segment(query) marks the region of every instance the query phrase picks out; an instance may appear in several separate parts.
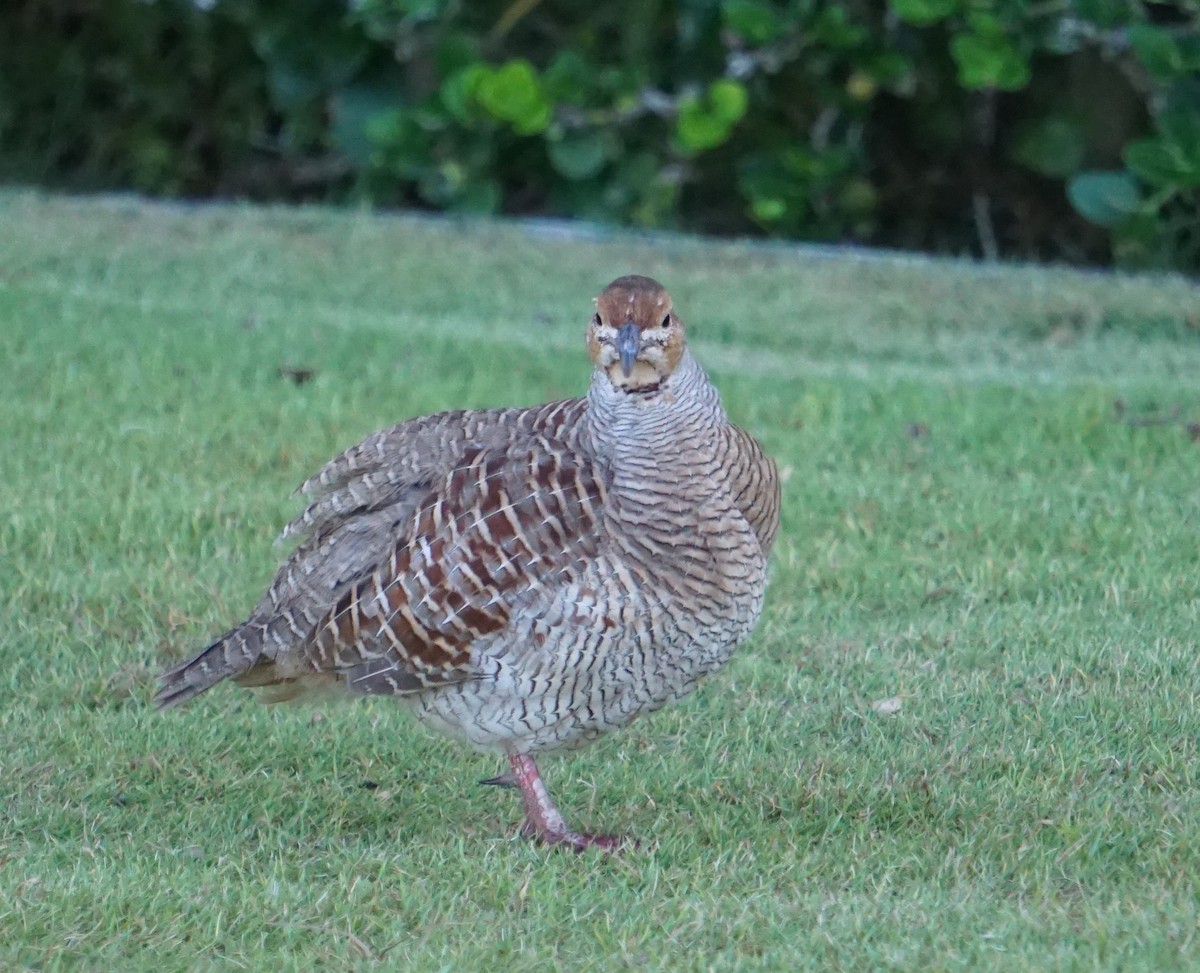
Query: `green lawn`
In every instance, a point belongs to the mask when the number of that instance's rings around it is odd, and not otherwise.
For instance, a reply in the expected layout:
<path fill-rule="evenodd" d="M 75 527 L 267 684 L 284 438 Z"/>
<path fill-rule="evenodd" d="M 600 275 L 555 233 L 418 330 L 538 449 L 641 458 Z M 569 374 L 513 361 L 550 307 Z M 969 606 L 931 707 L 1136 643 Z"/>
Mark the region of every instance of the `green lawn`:
<path fill-rule="evenodd" d="M 415 970 L 1156 970 L 1200 968 L 1200 426 L 1200 290 L 1177 278 L 1128 278 L 617 235 L 580 239 L 499 223 L 450 223 L 313 209 L 199 208 L 5 193 L 0 204 L 0 968 L 125 970 L 379 968 Z M 573 823 L 640 836 L 641 849 L 618 858 L 547 850 L 515 837 L 516 795 L 476 785 L 501 764 L 429 734 L 386 700 L 327 707 L 264 707 L 247 691 L 223 685 L 187 708 L 161 715 L 150 706 L 154 671 L 243 616 L 282 555 L 272 538 L 297 507 L 290 490 L 334 452 L 398 418 L 453 407 L 529 403 L 581 392 L 589 378 L 582 337 L 594 292 L 621 272 L 649 273 L 667 284 L 732 415 L 759 435 L 786 470 L 784 524 L 764 621 L 751 645 L 689 701 L 542 770 Z"/>

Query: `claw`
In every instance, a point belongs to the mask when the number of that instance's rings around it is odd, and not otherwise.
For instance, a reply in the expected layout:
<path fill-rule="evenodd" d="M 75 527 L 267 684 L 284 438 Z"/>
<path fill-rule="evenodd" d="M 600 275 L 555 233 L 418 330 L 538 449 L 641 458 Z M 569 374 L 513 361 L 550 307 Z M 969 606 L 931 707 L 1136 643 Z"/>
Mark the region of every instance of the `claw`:
<path fill-rule="evenodd" d="M 580 853 L 593 847 L 613 853 L 638 846 L 636 841 L 622 836 L 599 835 L 577 832 L 568 828 L 562 816 L 551 800 L 532 758 L 526 755 L 511 755 L 510 762 L 513 772 L 483 783 L 519 787 L 522 792 L 526 815 L 520 833 L 548 845 L 564 847 Z"/>
<path fill-rule="evenodd" d="M 577 853 L 581 853 L 593 847 L 614 854 L 629 849 L 636 849 L 640 846 L 638 841 L 622 835 L 604 835 L 569 831 L 564 833 L 545 832 L 531 834 L 535 839 L 545 844 L 567 848 Z"/>
<path fill-rule="evenodd" d="M 494 777 L 481 780 L 478 783 L 483 786 L 491 786 L 515 789 L 520 786 L 512 773 L 507 773 Z"/>

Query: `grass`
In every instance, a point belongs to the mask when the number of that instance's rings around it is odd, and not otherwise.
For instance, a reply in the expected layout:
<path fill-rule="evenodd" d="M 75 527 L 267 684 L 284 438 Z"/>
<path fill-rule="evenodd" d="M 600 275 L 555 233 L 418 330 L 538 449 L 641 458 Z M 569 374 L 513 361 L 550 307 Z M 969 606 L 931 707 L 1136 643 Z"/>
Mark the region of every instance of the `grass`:
<path fill-rule="evenodd" d="M 1116 277 L 629 236 L 565 237 L 552 227 L 440 222 L 319 210 L 184 207 L 4 193 L 0 208 L 0 969 L 75 969 L 970 970 L 1162 970 L 1200 967 L 1199 631 L 1200 446 L 1187 424 L 1200 418 L 1200 290 L 1181 279 Z M 785 516 L 765 618 L 752 644 L 689 701 L 543 769 L 562 807 L 577 824 L 640 835 L 642 850 L 616 858 L 555 853 L 516 838 L 517 800 L 476 784 L 499 764 L 427 733 L 386 700 L 324 708 L 265 707 L 231 686 L 165 716 L 149 706 L 154 671 L 247 611 L 281 555 L 271 539 L 295 508 L 289 491 L 332 453 L 397 418 L 451 407 L 528 403 L 582 391 L 589 376 L 580 341 L 592 294 L 612 276 L 635 270 L 667 282 L 734 417 L 760 435 L 786 471 Z"/>

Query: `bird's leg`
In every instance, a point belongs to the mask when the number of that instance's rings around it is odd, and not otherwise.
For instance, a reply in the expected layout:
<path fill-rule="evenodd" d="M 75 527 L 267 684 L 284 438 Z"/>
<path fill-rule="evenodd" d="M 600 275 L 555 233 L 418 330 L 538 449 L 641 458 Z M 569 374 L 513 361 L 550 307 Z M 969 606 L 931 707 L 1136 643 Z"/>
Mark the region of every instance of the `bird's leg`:
<path fill-rule="evenodd" d="M 550 797 L 533 759 L 527 755 L 515 754 L 510 756 L 511 775 L 522 794 L 525 813 L 525 821 L 522 827 L 522 833 L 548 844 L 566 846 L 578 852 L 593 846 L 613 852 L 627 843 L 621 837 L 585 834 L 570 830 Z"/>

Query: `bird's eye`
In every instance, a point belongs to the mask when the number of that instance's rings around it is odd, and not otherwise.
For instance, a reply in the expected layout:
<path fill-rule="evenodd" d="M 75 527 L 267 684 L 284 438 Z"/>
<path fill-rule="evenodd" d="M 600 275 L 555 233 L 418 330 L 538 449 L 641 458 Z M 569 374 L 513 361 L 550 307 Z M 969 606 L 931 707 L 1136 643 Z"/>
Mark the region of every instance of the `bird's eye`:
<path fill-rule="evenodd" d="M 663 319 L 661 323 L 661 327 L 665 329 L 669 327 L 671 323 L 671 315 L 668 313 Z"/>
<path fill-rule="evenodd" d="M 599 327 L 602 323 L 600 315 L 597 313 L 593 315 L 592 322 L 593 326 Z"/>

